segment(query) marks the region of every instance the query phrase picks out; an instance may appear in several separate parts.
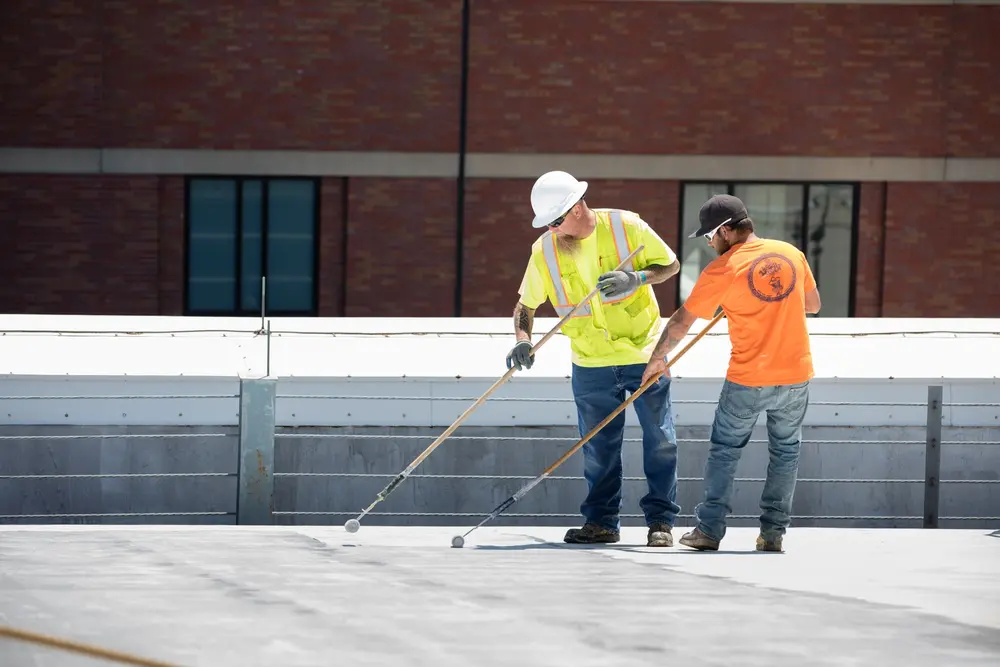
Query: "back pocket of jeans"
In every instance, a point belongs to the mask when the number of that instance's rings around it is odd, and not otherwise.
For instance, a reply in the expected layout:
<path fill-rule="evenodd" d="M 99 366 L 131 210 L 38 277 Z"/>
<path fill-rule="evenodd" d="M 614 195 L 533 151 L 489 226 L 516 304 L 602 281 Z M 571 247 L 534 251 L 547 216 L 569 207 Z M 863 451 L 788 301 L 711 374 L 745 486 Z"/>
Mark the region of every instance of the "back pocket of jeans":
<path fill-rule="evenodd" d="M 756 415 L 760 388 L 739 385 L 726 380 L 720 400 L 720 408 L 727 413 L 739 419 L 748 419 Z"/>
<path fill-rule="evenodd" d="M 801 409 L 807 406 L 809 394 L 809 382 L 789 386 L 788 391 L 788 395 L 786 405 L 793 409 Z"/>

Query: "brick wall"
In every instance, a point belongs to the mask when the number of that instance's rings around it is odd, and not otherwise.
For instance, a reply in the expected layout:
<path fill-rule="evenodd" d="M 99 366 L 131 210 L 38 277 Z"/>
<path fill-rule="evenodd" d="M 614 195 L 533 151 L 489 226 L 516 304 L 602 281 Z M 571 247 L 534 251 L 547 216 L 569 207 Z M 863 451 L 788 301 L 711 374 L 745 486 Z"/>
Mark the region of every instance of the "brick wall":
<path fill-rule="evenodd" d="M 1000 10 L 994 6 L 719 4 L 553 0 L 477 0 L 472 4 L 470 58 L 469 147 L 472 151 L 918 156 L 923 155 L 994 156 L 1000 153 L 1000 92 L 992 80 L 1000 57 Z M 273 9 L 229 1 L 212 3 L 212 12 L 183 1 L 75 0 L 71 2 L 8 0 L 0 5 L 0 25 L 16 25 L 0 44 L 0 100 L 0 146 L 92 146 L 454 151 L 458 146 L 461 22 L 461 0 L 369 0 L 365 2 L 290 0 Z"/>
<path fill-rule="evenodd" d="M 102 0 L 77 0 L 73 2 L 42 2 L 35 0 L 4 0 L 0 5 L 0 25 L 4 26 L 4 36 L 0 44 L 0 111 L 0 146 L 65 147 L 88 147 L 100 145 L 103 135 L 101 108 L 103 62 L 101 56 Z"/>
<path fill-rule="evenodd" d="M 733 4 L 653 2 L 584 2 L 549 0 L 542 9 L 535 0 L 481 0 L 474 3 L 471 57 L 470 150 L 492 151 L 782 155 L 966 155 L 1000 155 L 1000 103 L 986 73 L 1000 61 L 1000 12 L 997 7 L 955 6 Z"/>
<path fill-rule="evenodd" d="M 336 316 L 342 314 L 346 287 L 344 280 L 345 265 L 344 260 L 346 247 L 344 247 L 346 194 L 349 186 L 347 178 L 326 178 L 321 181 L 320 203 L 318 279 L 319 283 L 318 298 L 318 311 L 321 316 Z"/>
<path fill-rule="evenodd" d="M 996 260 L 1000 253 L 1000 187 L 994 183 L 929 184 L 925 183 L 890 183 L 887 190 L 885 233 L 884 296 L 883 315 L 889 317 L 949 317 L 1000 316 L 1000 267 Z"/>
<path fill-rule="evenodd" d="M 456 251 L 456 183 L 446 179 L 403 179 L 357 178 L 349 181 L 348 212 L 348 243 L 346 316 L 424 317 L 453 316 L 454 310 Z"/>
<path fill-rule="evenodd" d="M 1000 186 L 994 183 L 864 183 L 862 187 L 856 274 L 856 317 L 995 317 L 1000 315 L 1000 267 L 994 258 L 1000 255 Z"/>
<path fill-rule="evenodd" d="M 861 184 L 856 245 L 857 251 L 855 273 L 855 315 L 859 317 L 878 317 L 882 315 L 884 260 L 883 256 L 885 229 L 885 209 L 887 184 L 866 182 Z"/>
<path fill-rule="evenodd" d="M 160 186 L 158 177 L 0 175 L 0 218 L 3 222 L 3 241 L 0 245 L 0 308 L 1 312 L 146 315 L 160 313 L 160 227 L 175 227 L 160 220 Z M 175 270 L 167 273 L 173 279 L 183 274 Z"/>
<path fill-rule="evenodd" d="M 159 265 L 158 276 L 159 298 L 158 309 L 152 314 L 169 315 L 178 315 L 183 313 L 183 302 L 185 275 L 184 271 L 186 246 L 185 239 L 186 229 L 184 217 L 184 178 L 171 176 L 159 178 L 158 200 L 159 242 Z"/>
<path fill-rule="evenodd" d="M 472 4 L 467 148 L 476 152 L 564 152 L 783 155 L 1000 157 L 1000 90 L 993 81 L 1000 56 L 1000 6 L 716 4 L 582 0 L 477 0 Z M 125 0 L 9 1 L 0 4 L 0 24 L 12 26 L 0 44 L 0 146 L 456 151 L 459 137 L 461 0 L 371 0 L 367 2 L 289 0 L 276 10 L 233 1 L 214 3 L 210 12 L 179 0 L 151 0 L 140 7 Z M 321 192 L 320 315 L 451 316 L 457 280 L 461 281 L 463 315 L 509 315 L 531 241 L 529 193 L 532 179 L 469 179 L 465 192 L 462 276 L 456 276 L 456 181 L 449 179 L 326 178 Z M 6 241 L 0 248 L 0 311 L 181 314 L 184 276 L 183 180 L 179 177 L 0 175 L 0 218 Z M 856 273 L 858 315 L 997 315 L 995 252 L 1000 241 L 1000 184 L 863 184 Z M 592 180 L 592 205 L 635 208 L 676 248 L 678 244 L 677 182 Z M 675 279 L 656 290 L 665 313 L 675 307 Z"/>
<path fill-rule="evenodd" d="M 943 104 L 947 111 L 948 124 L 945 132 L 948 138 L 947 149 L 948 155 L 974 157 L 997 157 L 1000 153 L 1000 88 L 996 84 L 996 75 L 1000 62 L 1000 6 L 954 6 L 950 14 L 952 40 L 949 51 L 942 88 Z"/>
<path fill-rule="evenodd" d="M 0 25 L 11 26 L 0 45 L 0 146 L 68 146 L 453 151 L 458 149 L 461 0 L 344 0 L 334 1 L 290 0 L 271 4 L 221 0 L 206 4 L 181 0 L 72 0 L 5 0 L 0 5 Z"/>
<path fill-rule="evenodd" d="M 4 221 L 5 243 L 0 246 L 0 312 L 181 315 L 184 274 L 183 180 L 177 177 L 5 175 L 0 176 L 0 220 Z M 1000 234 L 1000 188 L 995 184 L 864 183 L 862 187 L 858 245 L 856 315 L 900 317 L 974 317 L 1000 314 Z M 324 179 L 321 196 L 320 273 L 320 314 L 324 316 L 451 316 L 455 284 L 454 183 L 446 179 Z M 465 207 L 463 314 L 469 316 L 507 316 L 512 309 L 531 244 L 539 232 L 530 227 L 529 179 L 473 179 L 468 183 Z M 640 213 L 673 249 L 679 249 L 677 182 L 591 180 L 591 206 L 624 206 Z M 664 314 L 676 307 L 675 279 L 655 288 Z M 348 189 L 347 264 L 342 263 L 344 187 Z M 552 316 L 548 304 L 538 314 Z"/>

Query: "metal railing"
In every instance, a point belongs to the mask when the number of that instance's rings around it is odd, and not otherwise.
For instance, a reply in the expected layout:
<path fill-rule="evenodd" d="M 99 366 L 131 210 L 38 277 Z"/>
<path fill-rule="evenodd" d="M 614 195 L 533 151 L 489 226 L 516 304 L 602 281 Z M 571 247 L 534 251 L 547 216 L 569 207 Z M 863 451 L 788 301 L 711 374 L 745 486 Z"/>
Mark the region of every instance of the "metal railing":
<path fill-rule="evenodd" d="M 179 472 L 32 472 L 21 474 L 0 474 L 0 491 L 7 487 L 7 493 L 0 493 L 0 497 L 6 498 L 18 492 L 9 490 L 11 485 L 18 484 L 22 495 L 43 495 L 38 484 L 44 482 L 69 482 L 77 480 L 91 480 L 128 482 L 137 481 L 141 483 L 156 480 L 223 479 L 237 481 L 236 486 L 241 488 L 246 480 L 236 468 L 220 470 L 200 470 Z M 110 433 L 94 432 L 50 433 L 0 434 L 0 448 L 16 442 L 26 442 L 43 445 L 56 441 L 86 441 L 91 440 L 125 442 L 133 441 L 228 440 L 238 437 L 235 433 L 212 432 L 137 433 L 125 432 Z M 86 523 L 104 519 L 191 519 L 207 517 L 232 517 L 233 522 L 237 521 L 237 511 L 204 509 L 192 511 L 31 512 L 14 514 L 0 513 L 0 524 L 21 521 L 58 520 Z M 174 400 L 230 399 L 241 404 L 240 431 L 254 426 L 252 421 L 244 424 L 242 405 L 246 398 L 239 394 L 189 394 L 73 395 L 7 395 L 0 397 L 2 401 L 86 400 Z M 131 505 L 131 498 L 122 504 Z M 245 417 L 252 418 L 252 413 L 247 412 Z M 54 495 L 63 496 L 62 489 Z M 104 431 L 108 427 L 97 427 Z"/>
<path fill-rule="evenodd" d="M 237 433 L 97 433 L 0 435 L 0 441 L 40 442 L 69 439 L 136 439 L 237 438 L 236 459 L 226 470 L 179 472 L 111 472 L 0 474 L 0 486 L 46 481 L 93 480 L 115 480 L 138 481 L 185 478 L 236 479 L 234 511 L 34 513 L 0 515 L 0 522 L 48 519 L 79 520 L 163 517 L 175 518 L 221 516 L 232 517 L 236 524 L 274 524 L 277 517 L 355 517 L 357 510 L 302 510 L 291 507 L 275 508 L 275 479 L 314 479 L 321 478 L 387 481 L 401 472 L 395 469 L 357 471 L 343 470 L 313 471 L 275 470 L 275 443 L 281 440 L 321 439 L 330 442 L 351 440 L 431 441 L 427 435 L 344 432 L 333 433 L 279 432 L 275 425 L 276 404 L 282 400 L 370 399 L 429 400 L 418 396 L 389 396 L 278 395 L 276 379 L 242 379 L 239 395 L 152 395 L 116 397 L 124 399 L 209 398 L 238 398 L 239 424 Z M 805 439 L 804 444 L 830 445 L 859 444 L 872 446 L 897 445 L 924 446 L 924 478 L 799 477 L 798 485 L 856 484 L 923 485 L 923 511 L 921 515 L 827 515 L 795 516 L 796 520 L 825 521 L 912 521 L 928 528 L 938 527 L 941 521 L 1000 521 L 1000 516 L 941 516 L 942 487 L 953 485 L 1000 485 L 1000 479 L 941 479 L 942 451 L 953 445 L 1000 446 L 1000 440 L 942 440 L 943 418 L 943 388 L 938 385 L 928 387 L 928 402 L 867 402 L 861 403 L 817 401 L 812 405 L 916 407 L 926 406 L 927 414 L 925 439 L 863 440 Z M 417 470 L 408 477 L 417 480 L 479 480 L 483 481 L 530 480 L 538 473 L 514 475 L 436 473 Z M 533 441 L 565 443 L 566 449 L 577 440 L 572 437 L 509 435 L 470 435 L 455 433 L 448 439 L 475 441 Z M 492 508 L 484 506 L 480 512 L 373 511 L 370 516 L 419 518 L 460 518 L 481 517 Z M 577 513 L 510 512 L 506 517 L 561 519 L 579 518 Z M 110 398 L 106 396 L 5 396 L 2 400 L 24 400 Z M 572 398 L 491 398 L 490 401 L 572 401 Z M 581 481 L 583 477 L 560 473 L 546 479 L 553 481 Z M 952 403 L 953 407 L 1000 407 L 997 403 Z M 679 438 L 678 445 L 706 444 L 704 438 Z M 736 483 L 761 483 L 763 476 L 738 477 Z M 715 404 L 711 400 L 681 400 L 675 404 Z M 702 477 L 680 477 L 678 482 L 701 483 Z M 626 476 L 625 482 L 644 483 L 645 477 Z M 754 520 L 758 515 L 734 514 L 730 518 Z M 445 400 L 473 402 L 473 398 L 451 397 Z M 642 515 L 622 514 L 622 518 L 638 518 Z M 750 443 L 766 443 L 767 439 L 752 439 Z M 640 442 L 642 438 L 626 438 L 626 442 Z"/>

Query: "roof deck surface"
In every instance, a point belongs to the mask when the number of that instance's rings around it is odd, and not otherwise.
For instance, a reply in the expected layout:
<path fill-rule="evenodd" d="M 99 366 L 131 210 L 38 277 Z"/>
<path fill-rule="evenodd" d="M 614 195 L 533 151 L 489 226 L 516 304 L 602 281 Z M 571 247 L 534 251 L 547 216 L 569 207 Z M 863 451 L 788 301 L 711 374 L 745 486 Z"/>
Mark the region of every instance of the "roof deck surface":
<path fill-rule="evenodd" d="M 497 666 L 540 665 L 602 666 L 661 665 L 676 661 L 694 665 L 939 666 L 1000 665 L 1000 531 L 792 528 L 782 554 L 754 552 L 755 529 L 732 528 L 716 554 L 680 548 L 646 548 L 643 528 L 624 528 L 622 542 L 607 546 L 563 545 L 563 528 L 504 527 L 500 519 L 471 533 L 462 549 L 451 548 L 451 538 L 468 527 L 363 527 L 352 535 L 339 526 L 293 527 L 93 526 L 89 525 L 0 526 L 0 623 L 180 665 L 224 667 L 327 665 Z M 34 644 L 0 638 L 0 664 L 60 666 L 112 664 Z"/>

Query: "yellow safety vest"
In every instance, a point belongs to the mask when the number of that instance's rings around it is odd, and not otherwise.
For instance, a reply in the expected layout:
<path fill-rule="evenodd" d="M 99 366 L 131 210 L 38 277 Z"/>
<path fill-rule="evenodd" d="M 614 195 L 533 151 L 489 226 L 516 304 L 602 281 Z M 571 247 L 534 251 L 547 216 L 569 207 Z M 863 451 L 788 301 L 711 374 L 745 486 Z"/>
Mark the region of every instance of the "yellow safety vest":
<path fill-rule="evenodd" d="M 648 347 L 652 336 L 657 336 L 660 320 L 659 307 L 651 286 L 646 283 L 625 294 L 609 298 L 599 292 L 589 303 L 582 306 L 563 326 L 562 332 L 571 339 L 574 351 L 581 357 L 591 360 L 607 359 L 610 363 L 617 363 L 615 357 L 634 357 L 636 350 Z M 559 253 L 553 232 L 549 231 L 540 238 L 541 252 L 546 270 L 541 273 L 547 280 L 554 308 L 559 317 L 563 317 L 597 286 L 583 283 L 574 258 L 566 253 Z M 614 270 L 640 242 L 635 227 L 624 222 L 621 209 L 593 209 L 597 215 L 596 242 L 600 265 L 598 274 Z M 621 270 L 628 271 L 634 270 L 634 263 L 630 260 Z M 594 261 L 591 256 L 581 261 Z"/>

